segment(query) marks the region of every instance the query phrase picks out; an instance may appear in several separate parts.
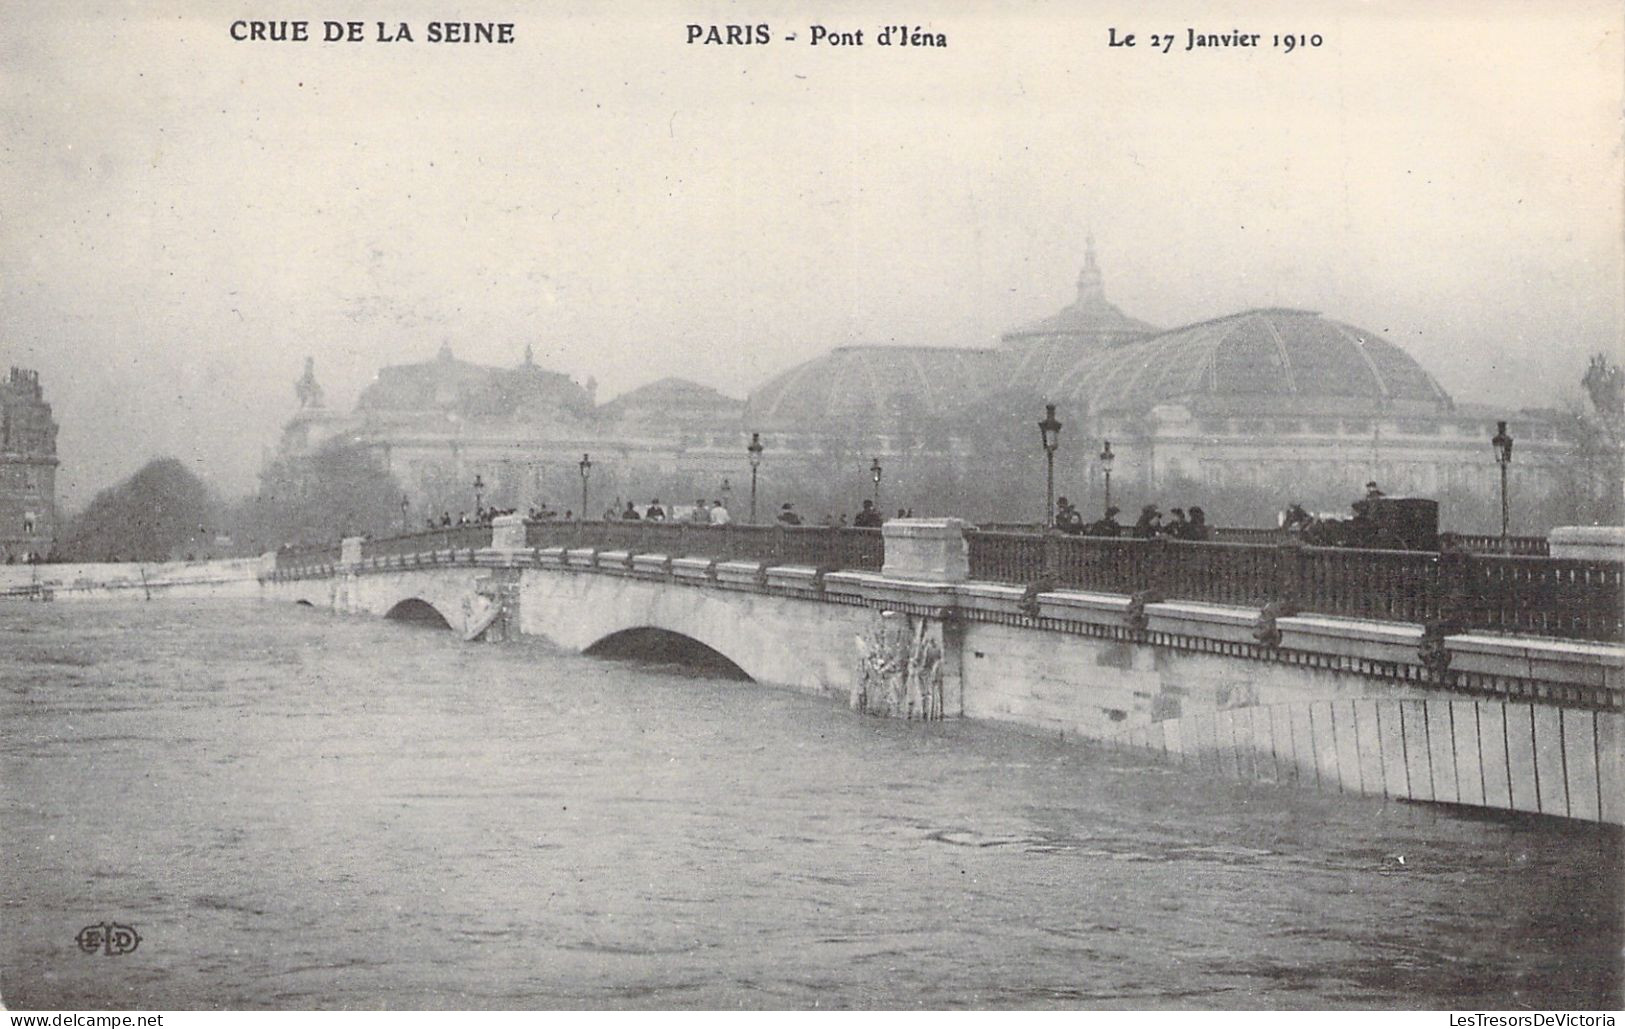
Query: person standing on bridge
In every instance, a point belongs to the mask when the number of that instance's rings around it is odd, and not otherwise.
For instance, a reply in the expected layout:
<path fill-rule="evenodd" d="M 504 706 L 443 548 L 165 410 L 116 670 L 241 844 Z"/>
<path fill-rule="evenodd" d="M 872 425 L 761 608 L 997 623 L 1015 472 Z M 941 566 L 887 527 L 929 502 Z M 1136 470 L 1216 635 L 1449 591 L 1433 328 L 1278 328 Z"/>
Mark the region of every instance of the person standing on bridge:
<path fill-rule="evenodd" d="M 728 510 L 723 504 L 721 500 L 713 500 L 710 512 L 710 523 L 714 525 L 728 525 L 731 521 L 731 516 Z"/>
<path fill-rule="evenodd" d="M 1143 507 L 1132 533 L 1134 538 L 1148 540 L 1154 538 L 1161 530 L 1161 516 L 1157 507 L 1153 504 L 1148 504 Z"/>
<path fill-rule="evenodd" d="M 702 499 L 697 499 L 689 515 L 688 519 L 692 524 L 703 525 L 711 524 L 710 510 Z"/>
<path fill-rule="evenodd" d="M 1203 542 L 1212 541 L 1212 528 L 1206 524 L 1205 513 L 1202 508 L 1193 506 L 1189 512 L 1190 519 L 1186 530 L 1187 534 L 1185 538 L 1194 541 Z"/>
<path fill-rule="evenodd" d="M 787 502 L 782 505 L 781 510 L 777 518 L 778 522 L 785 525 L 798 526 L 802 524 L 800 516 L 794 511 L 792 503 Z"/>
<path fill-rule="evenodd" d="M 1080 535 L 1085 527 L 1081 513 L 1065 496 L 1058 498 L 1055 520 L 1056 527 L 1060 532 L 1071 535 Z"/>
<path fill-rule="evenodd" d="M 1122 532 L 1122 528 L 1116 519 L 1120 509 L 1115 506 L 1107 507 L 1103 518 L 1092 523 L 1085 528 L 1085 533 L 1090 536 L 1110 538 L 1118 538 Z"/>
<path fill-rule="evenodd" d="M 865 499 L 862 503 L 862 509 L 853 517 L 852 526 L 860 528 L 880 528 L 883 524 L 883 518 L 879 510 L 875 506 L 873 500 Z"/>
<path fill-rule="evenodd" d="M 660 504 L 659 498 L 655 497 L 645 512 L 646 519 L 650 521 L 658 521 L 662 522 L 666 520 L 666 513 Z"/>
<path fill-rule="evenodd" d="M 632 501 L 629 499 L 620 515 L 621 520 L 628 521 L 636 521 L 641 520 L 641 516 L 636 509 Z"/>

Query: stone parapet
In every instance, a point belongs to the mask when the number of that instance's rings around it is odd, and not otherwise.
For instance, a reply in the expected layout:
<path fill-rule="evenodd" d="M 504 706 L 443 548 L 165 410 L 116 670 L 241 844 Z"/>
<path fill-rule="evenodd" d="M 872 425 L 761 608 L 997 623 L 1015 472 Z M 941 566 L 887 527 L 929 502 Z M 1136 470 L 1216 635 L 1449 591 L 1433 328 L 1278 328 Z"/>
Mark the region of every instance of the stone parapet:
<path fill-rule="evenodd" d="M 1446 638 L 1445 646 L 1451 656 L 1451 670 L 1545 683 L 1619 692 L 1625 689 L 1625 648 L 1603 644 L 1550 639 L 1465 634 Z"/>
<path fill-rule="evenodd" d="M 364 537 L 348 537 L 341 540 L 340 549 L 340 565 L 346 568 L 353 569 L 359 567 L 362 563 L 363 557 L 362 552 Z"/>
<path fill-rule="evenodd" d="M 883 572 L 888 578 L 953 583 L 966 581 L 969 577 L 969 550 L 964 534 L 965 524 L 962 519 L 894 519 L 883 524 L 885 554 Z"/>
<path fill-rule="evenodd" d="M 672 576 L 681 579 L 705 581 L 713 578 L 713 571 L 717 563 L 715 559 L 699 557 L 684 557 L 671 560 Z"/>
<path fill-rule="evenodd" d="M 754 588 L 761 581 L 763 568 L 762 563 L 755 561 L 719 561 L 716 567 L 716 575 L 719 582 L 733 586 Z"/>
<path fill-rule="evenodd" d="M 671 559 L 668 555 L 656 553 L 640 553 L 632 555 L 630 562 L 630 566 L 634 574 L 651 578 L 663 578 L 671 571 Z"/>

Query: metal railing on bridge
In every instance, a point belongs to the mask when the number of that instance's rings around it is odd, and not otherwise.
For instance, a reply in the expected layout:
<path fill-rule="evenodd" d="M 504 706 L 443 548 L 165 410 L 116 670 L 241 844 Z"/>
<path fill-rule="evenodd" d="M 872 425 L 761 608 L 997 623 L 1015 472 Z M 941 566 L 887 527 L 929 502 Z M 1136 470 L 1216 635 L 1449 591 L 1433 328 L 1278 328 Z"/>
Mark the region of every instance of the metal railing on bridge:
<path fill-rule="evenodd" d="M 494 531 L 488 523 L 441 527 L 399 536 L 363 540 L 361 547 L 362 560 L 447 553 L 454 555 L 460 552 L 472 553 L 491 546 Z"/>
<path fill-rule="evenodd" d="M 1443 532 L 1439 534 L 1441 550 L 1456 550 L 1489 554 L 1505 553 L 1530 556 L 1549 556 L 1548 538 L 1540 536 L 1509 536 L 1504 542 L 1498 535 Z M 1212 542 L 1274 545 L 1297 541 L 1302 538 L 1286 529 L 1257 527 L 1209 526 Z M 1042 523 L 985 522 L 978 525 L 981 530 L 990 532 L 1042 534 Z"/>
<path fill-rule="evenodd" d="M 1459 627 L 1583 639 L 1621 640 L 1625 599 L 1625 566 L 1619 562 L 1553 559 L 1548 557 L 1462 551 L 1427 552 L 1234 543 L 1082 537 L 968 530 L 971 578 L 1020 584 L 1049 583 L 1056 587 L 1246 606 L 1284 603 L 1304 612 L 1420 623 L 1448 620 Z"/>
<path fill-rule="evenodd" d="M 971 529 L 966 531 L 971 579 L 1254 607 L 1275 603 L 1308 613 L 1446 625 L 1457 631 L 1472 629 L 1609 641 L 1625 639 L 1625 564 L 1453 549 L 1437 552 L 1311 547 L 1291 542 L 1200 542 L 1089 537 Z M 710 526 L 678 522 L 538 521 L 525 524 L 525 548 L 583 548 L 856 570 L 880 570 L 884 563 L 884 537 L 878 529 L 742 525 Z M 361 542 L 361 560 L 373 564 L 434 554 L 467 561 L 492 544 L 491 526 L 451 527 Z M 339 546 L 286 548 L 276 554 L 276 570 L 283 576 L 330 575 L 342 558 Z"/>
<path fill-rule="evenodd" d="M 292 577 L 330 574 L 339 563 L 341 552 L 340 544 L 291 545 L 282 547 L 275 552 L 275 568 L 278 573 Z"/>
<path fill-rule="evenodd" d="M 677 522 L 592 521 L 579 523 L 555 522 L 526 522 L 526 545 L 535 548 L 555 547 L 623 550 L 633 553 L 656 553 L 674 557 L 699 557 L 809 566 L 830 569 L 879 570 L 884 562 L 884 544 L 881 530 L 848 527 L 766 526 L 733 524 L 718 526 Z"/>

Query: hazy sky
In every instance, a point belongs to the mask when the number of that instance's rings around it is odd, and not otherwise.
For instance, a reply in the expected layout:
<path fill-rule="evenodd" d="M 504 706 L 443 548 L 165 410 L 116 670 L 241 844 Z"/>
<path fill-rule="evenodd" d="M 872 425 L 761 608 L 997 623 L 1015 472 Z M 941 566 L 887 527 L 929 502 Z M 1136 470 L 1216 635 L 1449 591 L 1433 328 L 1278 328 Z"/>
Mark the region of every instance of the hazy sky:
<path fill-rule="evenodd" d="M 541 363 L 600 384 L 600 399 L 670 374 L 742 395 L 770 375 L 837 345 L 869 341 L 980 346 L 1071 301 L 1088 229 L 1096 236 L 1109 296 L 1128 313 L 1167 327 L 1259 306 L 1301 306 L 1390 336 L 1435 373 L 1458 400 L 1549 405 L 1580 376 L 1588 352 L 1622 347 L 1622 14 L 1618 3 L 905 3 L 624 3 L 613 14 L 564 3 L 36 3 L 9 0 L 0 16 L 0 360 L 39 369 L 61 426 L 59 496 L 70 510 L 156 454 L 181 456 L 229 491 L 245 489 L 295 403 L 292 385 L 310 354 L 332 405 L 346 409 L 381 365 L 429 359 L 444 340 L 470 361 L 515 364 L 530 341 Z M 346 19 L 411 23 L 415 44 L 234 43 L 228 32 L 236 17 Z M 430 45 L 425 25 L 446 16 L 517 23 L 511 46 Z M 687 23 L 770 23 L 769 46 L 686 46 Z M 947 50 L 876 47 L 874 32 L 904 14 L 949 38 Z M 1184 52 L 1189 29 L 1263 33 L 1261 49 Z M 865 30 L 863 48 L 809 47 L 811 25 Z M 1322 46 L 1288 53 L 1268 47 L 1272 33 L 1320 33 Z M 1141 37 L 1136 49 L 1106 47 L 1111 26 Z M 1172 53 L 1151 52 L 1148 35 L 1176 32 Z"/>

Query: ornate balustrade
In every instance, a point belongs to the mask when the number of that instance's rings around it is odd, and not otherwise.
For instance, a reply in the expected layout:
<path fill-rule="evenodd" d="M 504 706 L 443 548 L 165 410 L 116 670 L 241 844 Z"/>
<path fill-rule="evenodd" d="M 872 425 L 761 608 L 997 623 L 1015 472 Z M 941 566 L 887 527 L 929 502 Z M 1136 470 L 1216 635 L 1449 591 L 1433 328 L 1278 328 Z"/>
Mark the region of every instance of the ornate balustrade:
<path fill-rule="evenodd" d="M 1148 593 L 1163 598 L 1259 607 L 1276 602 L 1305 612 L 1413 623 L 1446 623 L 1457 631 L 1486 630 L 1582 639 L 1621 640 L 1625 589 L 1622 563 L 1460 551 L 1432 552 L 1223 543 L 1120 539 L 967 531 L 972 578 L 1122 594 Z"/>

